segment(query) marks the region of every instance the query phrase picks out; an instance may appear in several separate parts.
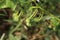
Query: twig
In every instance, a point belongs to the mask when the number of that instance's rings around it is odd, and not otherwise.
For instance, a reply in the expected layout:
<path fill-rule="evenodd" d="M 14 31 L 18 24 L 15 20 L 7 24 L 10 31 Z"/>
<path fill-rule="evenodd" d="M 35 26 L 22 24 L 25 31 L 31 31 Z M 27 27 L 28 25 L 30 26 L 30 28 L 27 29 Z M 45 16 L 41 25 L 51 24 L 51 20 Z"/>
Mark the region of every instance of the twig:
<path fill-rule="evenodd" d="M 0 40 L 4 40 L 3 39 L 5 35 L 5 33 L 3 33 L 0 39 Z"/>

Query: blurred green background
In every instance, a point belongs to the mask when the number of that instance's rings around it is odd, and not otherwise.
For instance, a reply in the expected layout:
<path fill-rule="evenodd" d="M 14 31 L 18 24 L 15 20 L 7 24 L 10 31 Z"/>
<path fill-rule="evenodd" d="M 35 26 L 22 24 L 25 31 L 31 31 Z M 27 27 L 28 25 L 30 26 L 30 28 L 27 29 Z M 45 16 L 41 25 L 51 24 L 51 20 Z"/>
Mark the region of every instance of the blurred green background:
<path fill-rule="evenodd" d="M 10 8 L 11 10 L 12 12 L 13 10 L 13 13 L 9 12 L 10 15 L 11 13 L 12 19 L 7 19 L 6 21 L 10 22 L 11 24 L 9 28 L 9 30 L 5 31 L 8 33 L 2 33 L 2 35 L 0 39 L 3 40 L 60 40 L 60 0 L 0 0 L 0 9 L 4 9 L 5 10 L 4 8 Z M 1 14 L 1 10 L 0 12 L 0 16 L 5 16 Z M 4 12 L 3 10 L 2 14 Z M 3 20 L 5 20 L 4 18 Z"/>

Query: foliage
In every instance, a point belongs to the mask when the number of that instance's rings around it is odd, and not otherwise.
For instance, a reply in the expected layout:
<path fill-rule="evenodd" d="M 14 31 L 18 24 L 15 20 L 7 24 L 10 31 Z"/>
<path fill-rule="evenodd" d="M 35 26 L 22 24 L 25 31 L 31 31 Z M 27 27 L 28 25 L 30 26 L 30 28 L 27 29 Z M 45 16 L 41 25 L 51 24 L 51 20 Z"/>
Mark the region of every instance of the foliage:
<path fill-rule="evenodd" d="M 42 39 L 48 40 L 52 40 L 56 38 L 56 40 L 59 40 L 60 38 L 60 33 L 59 35 L 60 31 L 60 28 L 59 30 L 60 27 L 59 28 L 60 23 L 60 10 L 59 12 L 60 8 L 60 0 L 38 0 L 40 1 L 34 0 L 0 0 L 0 9 L 5 8 L 9 8 L 13 9 L 11 10 L 15 12 L 12 13 L 12 19 L 8 19 L 8 21 L 12 23 L 11 28 L 10 26 L 9 34 L 6 36 L 9 37 L 5 39 L 8 40 L 22 40 L 23 37 L 23 40 L 32 40 L 36 39 L 39 40 L 44 40 Z M 5 36 L 2 38 L 3 34 L 1 37 L 2 40 L 4 40 Z M 39 39 L 37 39 L 36 35 L 37 36 L 39 37 L 37 38 Z M 38 35 L 41 35 L 39 36 Z"/>

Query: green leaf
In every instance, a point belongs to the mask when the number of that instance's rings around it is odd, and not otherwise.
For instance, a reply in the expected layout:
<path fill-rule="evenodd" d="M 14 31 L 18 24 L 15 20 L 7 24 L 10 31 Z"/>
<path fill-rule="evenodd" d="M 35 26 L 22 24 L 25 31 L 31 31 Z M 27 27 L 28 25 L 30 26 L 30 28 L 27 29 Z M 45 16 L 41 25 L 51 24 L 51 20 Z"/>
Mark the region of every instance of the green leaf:
<path fill-rule="evenodd" d="M 52 18 L 51 21 L 52 22 L 54 26 L 58 26 L 59 24 L 58 20 L 54 18 Z"/>

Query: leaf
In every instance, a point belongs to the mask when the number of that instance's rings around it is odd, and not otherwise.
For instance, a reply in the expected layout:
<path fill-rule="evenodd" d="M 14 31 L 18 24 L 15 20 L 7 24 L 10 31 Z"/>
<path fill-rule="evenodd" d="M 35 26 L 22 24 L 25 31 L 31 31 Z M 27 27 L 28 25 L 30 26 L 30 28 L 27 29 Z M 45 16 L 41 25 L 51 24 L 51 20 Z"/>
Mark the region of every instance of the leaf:
<path fill-rule="evenodd" d="M 54 26 L 58 26 L 59 24 L 58 20 L 54 18 L 52 18 L 51 21 L 52 22 Z"/>

